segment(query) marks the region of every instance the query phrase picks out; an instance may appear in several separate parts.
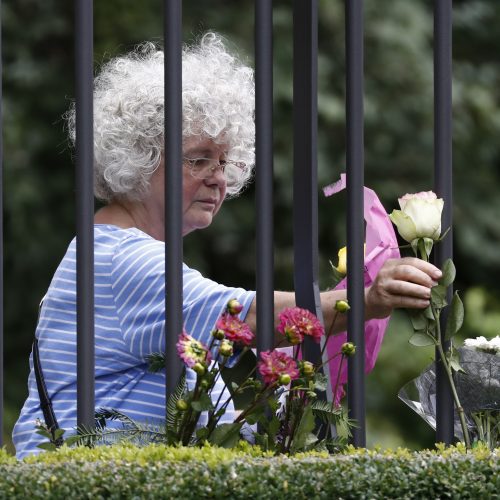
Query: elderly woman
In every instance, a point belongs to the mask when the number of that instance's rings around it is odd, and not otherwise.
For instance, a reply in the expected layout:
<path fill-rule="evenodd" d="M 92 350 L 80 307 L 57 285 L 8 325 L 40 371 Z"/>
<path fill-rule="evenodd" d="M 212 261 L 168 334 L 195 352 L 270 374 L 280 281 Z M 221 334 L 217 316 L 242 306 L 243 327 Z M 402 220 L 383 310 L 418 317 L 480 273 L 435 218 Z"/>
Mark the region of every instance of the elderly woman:
<path fill-rule="evenodd" d="M 146 358 L 152 352 L 163 352 L 165 347 L 164 264 L 164 186 L 163 139 L 164 119 L 163 53 L 150 44 L 145 44 L 132 54 L 117 58 L 105 65 L 95 82 L 94 103 L 95 196 L 105 204 L 95 215 L 95 345 L 96 407 L 113 407 L 136 419 L 163 419 L 165 412 L 165 374 L 148 372 Z M 198 45 L 184 49 L 183 61 L 183 235 L 209 226 L 226 198 L 236 196 L 247 183 L 252 173 L 254 157 L 254 86 L 252 70 L 228 53 L 218 35 L 206 34 Z M 40 363 L 55 414 L 61 428 L 71 430 L 76 426 L 76 297 L 75 243 L 73 239 L 45 295 L 36 334 L 39 343 Z M 372 287 L 366 290 L 366 318 L 387 317 L 394 306 L 422 308 L 427 306 L 431 287 L 441 273 L 437 268 L 420 260 L 404 259 L 384 264 Z M 256 313 L 255 292 L 218 284 L 184 265 L 183 272 L 183 315 L 185 329 L 196 338 L 207 341 L 211 330 L 229 299 L 237 298 L 243 306 L 242 316 L 254 329 Z M 36 447 L 43 439 L 34 432 L 34 420 L 43 418 L 32 358 L 29 394 L 13 433 L 18 458 L 41 450 Z M 321 294 L 325 323 L 331 322 L 334 301 L 345 298 L 344 291 L 332 291 Z M 294 293 L 275 292 L 275 310 L 294 305 Z M 74 140 L 74 109 L 68 113 L 70 135 Z M 229 410 L 224 419 L 232 420 Z"/>

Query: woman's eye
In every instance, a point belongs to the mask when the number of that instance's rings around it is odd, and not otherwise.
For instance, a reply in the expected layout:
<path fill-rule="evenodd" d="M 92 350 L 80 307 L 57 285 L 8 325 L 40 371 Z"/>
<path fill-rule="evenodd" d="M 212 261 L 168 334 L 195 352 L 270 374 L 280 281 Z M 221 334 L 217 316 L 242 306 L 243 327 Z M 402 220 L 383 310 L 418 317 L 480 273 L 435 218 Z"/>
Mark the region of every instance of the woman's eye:
<path fill-rule="evenodd" d="M 193 167 L 198 170 L 204 169 L 205 168 L 210 167 L 211 161 L 211 160 L 204 158 L 199 158 L 201 159 L 196 159 L 193 164 Z"/>

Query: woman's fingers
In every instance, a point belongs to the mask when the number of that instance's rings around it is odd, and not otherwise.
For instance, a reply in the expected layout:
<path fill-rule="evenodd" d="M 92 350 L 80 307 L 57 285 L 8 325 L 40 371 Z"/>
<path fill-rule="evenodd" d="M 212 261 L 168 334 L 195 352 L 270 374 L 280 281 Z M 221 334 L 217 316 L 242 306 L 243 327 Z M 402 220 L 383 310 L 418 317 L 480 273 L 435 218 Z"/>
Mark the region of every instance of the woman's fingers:
<path fill-rule="evenodd" d="M 393 308 L 425 308 L 430 304 L 431 288 L 437 284 L 437 280 L 441 277 L 442 273 L 437 267 L 420 259 L 410 257 L 406 258 L 389 260 L 382 266 L 372 286 L 366 292 L 366 306 L 372 317 L 386 317 Z"/>

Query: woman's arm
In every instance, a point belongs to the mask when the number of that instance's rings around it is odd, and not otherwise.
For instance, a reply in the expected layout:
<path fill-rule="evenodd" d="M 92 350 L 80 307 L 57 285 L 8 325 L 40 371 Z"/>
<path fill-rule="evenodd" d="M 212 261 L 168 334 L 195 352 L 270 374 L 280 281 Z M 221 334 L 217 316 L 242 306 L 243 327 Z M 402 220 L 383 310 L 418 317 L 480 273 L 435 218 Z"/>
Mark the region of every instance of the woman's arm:
<path fill-rule="evenodd" d="M 365 289 L 365 319 L 384 318 L 390 315 L 393 309 L 398 307 L 407 308 L 423 309 L 429 305 L 431 289 L 441 276 L 441 271 L 431 264 L 415 258 L 390 259 L 384 263 L 372 285 Z M 337 300 L 346 300 L 346 290 L 332 290 L 321 293 L 321 303 L 325 325 L 328 330 L 334 317 L 334 307 Z M 277 326 L 279 313 L 283 308 L 295 306 L 295 292 L 274 291 L 274 304 L 275 326 Z M 256 331 L 257 298 L 254 299 L 245 320 L 252 330 Z M 346 315 L 337 315 L 334 327 L 334 332 L 345 331 L 347 322 Z M 281 335 L 275 340 L 283 345 L 283 339 Z"/>

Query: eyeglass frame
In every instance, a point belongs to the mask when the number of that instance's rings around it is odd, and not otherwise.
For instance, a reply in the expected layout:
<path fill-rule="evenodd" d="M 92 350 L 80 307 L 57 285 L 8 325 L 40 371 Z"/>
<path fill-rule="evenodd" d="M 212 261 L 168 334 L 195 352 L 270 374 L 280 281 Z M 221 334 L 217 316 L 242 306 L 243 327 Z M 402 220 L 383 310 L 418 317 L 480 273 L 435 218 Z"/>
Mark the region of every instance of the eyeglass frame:
<path fill-rule="evenodd" d="M 225 177 L 225 170 L 228 165 L 232 165 L 240 169 L 240 170 L 244 170 L 246 166 L 245 162 L 223 159 L 225 160 L 219 160 L 212 158 L 201 157 L 197 158 L 193 158 L 183 157 L 183 165 L 187 167 L 192 177 L 202 180 L 206 179 L 214 175 L 217 170 L 220 170 Z M 201 160 L 204 160 L 212 163 L 212 165 L 201 170 L 202 171 L 206 170 L 207 174 L 203 177 L 195 176 L 193 169 L 196 163 Z"/>

